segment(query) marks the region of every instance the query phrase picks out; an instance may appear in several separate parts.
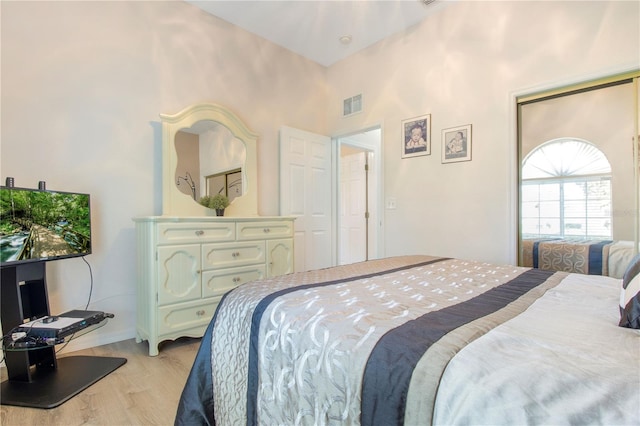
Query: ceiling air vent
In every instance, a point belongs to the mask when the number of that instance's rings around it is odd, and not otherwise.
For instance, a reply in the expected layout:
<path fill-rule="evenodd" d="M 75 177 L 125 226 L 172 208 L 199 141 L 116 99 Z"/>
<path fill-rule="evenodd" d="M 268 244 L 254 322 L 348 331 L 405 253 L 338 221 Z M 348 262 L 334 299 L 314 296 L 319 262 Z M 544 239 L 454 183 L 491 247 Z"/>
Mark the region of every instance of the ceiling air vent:
<path fill-rule="evenodd" d="M 358 113 L 362 111 L 362 93 L 354 96 L 344 99 L 343 104 L 343 117 L 349 116 Z"/>

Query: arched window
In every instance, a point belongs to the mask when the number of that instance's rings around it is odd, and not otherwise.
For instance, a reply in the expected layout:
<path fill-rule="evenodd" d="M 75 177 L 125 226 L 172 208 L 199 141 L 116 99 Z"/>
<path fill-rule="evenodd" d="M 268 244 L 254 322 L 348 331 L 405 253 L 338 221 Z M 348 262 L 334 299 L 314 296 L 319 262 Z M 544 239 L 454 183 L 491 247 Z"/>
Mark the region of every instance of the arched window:
<path fill-rule="evenodd" d="M 536 148 L 524 159 L 522 170 L 522 233 L 524 238 L 547 237 L 574 237 L 607 239 L 612 237 L 611 218 L 611 167 L 603 152 L 589 142 L 574 138 L 563 138 L 549 141 Z"/>

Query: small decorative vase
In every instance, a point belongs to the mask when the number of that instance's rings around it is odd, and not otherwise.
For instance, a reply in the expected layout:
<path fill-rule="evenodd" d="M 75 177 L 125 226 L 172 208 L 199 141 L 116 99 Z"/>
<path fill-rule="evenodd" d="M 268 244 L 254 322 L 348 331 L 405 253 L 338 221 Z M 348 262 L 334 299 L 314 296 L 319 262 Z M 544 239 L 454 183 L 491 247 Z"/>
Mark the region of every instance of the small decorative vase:
<path fill-rule="evenodd" d="M 216 216 L 224 216 L 224 213 L 225 209 L 215 209 L 216 213 Z"/>

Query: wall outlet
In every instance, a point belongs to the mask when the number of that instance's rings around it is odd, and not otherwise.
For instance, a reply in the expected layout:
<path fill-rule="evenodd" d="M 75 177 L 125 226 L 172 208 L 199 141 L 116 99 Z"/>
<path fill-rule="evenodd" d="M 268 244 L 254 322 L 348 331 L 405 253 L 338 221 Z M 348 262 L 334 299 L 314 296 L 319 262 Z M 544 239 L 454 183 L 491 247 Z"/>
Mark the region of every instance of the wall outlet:
<path fill-rule="evenodd" d="M 386 209 L 393 210 L 391 209 L 396 209 L 396 200 L 397 199 L 389 197 L 391 198 L 387 198 L 386 203 Z"/>

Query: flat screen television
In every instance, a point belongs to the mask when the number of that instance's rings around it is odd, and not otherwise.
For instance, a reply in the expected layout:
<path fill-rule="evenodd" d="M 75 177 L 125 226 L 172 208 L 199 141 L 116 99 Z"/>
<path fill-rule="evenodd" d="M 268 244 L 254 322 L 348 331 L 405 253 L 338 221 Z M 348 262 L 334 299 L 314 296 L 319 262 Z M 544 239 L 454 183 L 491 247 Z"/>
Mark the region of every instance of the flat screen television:
<path fill-rule="evenodd" d="M 1 186 L 0 191 L 0 267 L 6 267 L 31 262 L 54 260 L 87 255 L 91 253 L 91 227 L 90 198 L 89 194 L 10 187 Z"/>

